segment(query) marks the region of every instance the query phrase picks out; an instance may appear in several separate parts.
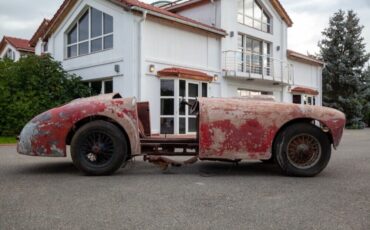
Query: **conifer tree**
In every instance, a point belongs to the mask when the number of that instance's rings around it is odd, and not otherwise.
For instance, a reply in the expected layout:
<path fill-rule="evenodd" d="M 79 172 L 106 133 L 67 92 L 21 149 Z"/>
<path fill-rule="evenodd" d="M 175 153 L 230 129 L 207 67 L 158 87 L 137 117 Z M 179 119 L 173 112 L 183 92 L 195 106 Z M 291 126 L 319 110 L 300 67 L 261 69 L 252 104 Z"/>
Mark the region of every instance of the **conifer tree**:
<path fill-rule="evenodd" d="M 323 71 L 323 99 L 324 105 L 330 107 L 338 109 L 344 112 L 347 117 L 347 127 L 354 128 L 364 128 L 363 117 L 363 90 L 364 84 L 363 79 L 364 65 L 368 62 L 370 57 L 365 48 L 364 38 L 362 36 L 363 26 L 360 25 L 358 16 L 351 10 L 347 12 L 340 10 L 330 18 L 329 25 L 322 33 L 324 37 L 319 43 L 321 58 L 326 62 L 326 66 Z"/>

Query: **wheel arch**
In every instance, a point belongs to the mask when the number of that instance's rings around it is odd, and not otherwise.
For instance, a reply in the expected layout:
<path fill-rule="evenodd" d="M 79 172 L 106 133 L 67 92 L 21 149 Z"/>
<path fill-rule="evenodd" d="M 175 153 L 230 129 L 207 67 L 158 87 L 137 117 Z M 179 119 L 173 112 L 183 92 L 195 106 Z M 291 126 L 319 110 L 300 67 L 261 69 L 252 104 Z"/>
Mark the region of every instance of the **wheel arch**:
<path fill-rule="evenodd" d="M 89 116 L 82 119 L 76 122 L 69 131 L 66 137 L 65 144 L 70 145 L 75 134 L 79 129 L 90 122 L 100 120 L 108 122 L 116 126 L 124 135 L 126 139 L 128 146 L 129 155 L 131 158 L 132 152 L 132 145 L 131 140 L 128 135 L 124 127 L 116 121 L 113 119 L 107 116 L 99 115 L 92 115 L 94 116 Z"/>
<path fill-rule="evenodd" d="M 308 117 L 304 117 L 302 118 L 298 118 L 291 120 L 287 122 L 282 126 L 279 129 L 276 133 L 272 144 L 272 157 L 274 157 L 276 145 L 277 140 L 280 134 L 287 128 L 294 125 L 304 123 L 308 123 L 313 125 L 319 128 L 321 127 L 321 130 L 325 133 L 329 140 L 332 145 L 334 142 L 333 136 L 331 130 L 327 127 L 325 123 L 317 119 Z M 318 126 L 319 124 L 320 126 L 320 127 Z M 316 126 L 315 124 L 316 122 Z"/>

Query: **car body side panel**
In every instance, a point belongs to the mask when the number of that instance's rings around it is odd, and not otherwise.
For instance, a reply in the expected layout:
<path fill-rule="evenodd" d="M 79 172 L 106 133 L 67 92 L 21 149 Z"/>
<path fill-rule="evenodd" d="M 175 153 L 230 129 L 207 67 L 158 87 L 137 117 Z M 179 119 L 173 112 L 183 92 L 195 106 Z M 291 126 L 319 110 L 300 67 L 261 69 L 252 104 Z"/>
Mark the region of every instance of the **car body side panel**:
<path fill-rule="evenodd" d="M 308 118 L 319 121 L 327 126 L 332 134 L 334 147 L 339 144 L 345 122 L 344 114 L 336 110 L 317 106 L 306 106 L 291 104 L 278 103 L 269 101 L 257 100 L 235 99 L 201 98 L 200 100 L 199 133 L 199 155 L 200 159 L 226 159 L 230 160 L 247 159 L 269 159 L 271 155 L 272 144 L 275 137 L 278 132 L 284 125 L 293 120 L 303 118 Z"/>
<path fill-rule="evenodd" d="M 132 155 L 140 154 L 140 142 L 137 128 L 138 126 L 137 110 L 134 98 L 122 99 L 112 99 L 105 95 L 100 98 L 96 97 L 76 100 L 70 103 L 60 107 L 52 109 L 43 113 L 36 117 L 27 124 L 22 131 L 20 136 L 20 140 L 18 144 L 18 152 L 22 154 L 37 156 L 60 157 L 66 156 L 66 139 L 68 134 L 77 122 L 85 118 L 93 116 L 102 116 L 113 119 L 125 130 L 128 136 L 131 148 Z"/>

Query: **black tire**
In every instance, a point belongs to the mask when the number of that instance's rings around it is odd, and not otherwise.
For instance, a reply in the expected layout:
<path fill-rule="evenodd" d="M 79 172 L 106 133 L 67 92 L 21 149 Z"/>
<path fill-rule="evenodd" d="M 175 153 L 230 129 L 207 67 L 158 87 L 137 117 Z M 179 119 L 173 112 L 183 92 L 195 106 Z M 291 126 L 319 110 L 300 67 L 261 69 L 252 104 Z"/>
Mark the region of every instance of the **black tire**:
<path fill-rule="evenodd" d="M 331 156 L 331 143 L 328 137 L 320 128 L 308 123 L 300 123 L 288 127 L 280 133 L 275 142 L 274 151 L 275 149 L 275 158 L 277 163 L 283 172 L 285 174 L 291 176 L 312 177 L 320 173 L 327 165 Z"/>
<path fill-rule="evenodd" d="M 71 155 L 74 165 L 83 172 L 88 175 L 93 175 L 97 176 L 113 174 L 115 172 L 125 163 L 128 158 L 128 147 L 126 138 L 120 129 L 113 124 L 105 121 L 93 121 L 81 127 L 74 135 L 71 144 Z"/>

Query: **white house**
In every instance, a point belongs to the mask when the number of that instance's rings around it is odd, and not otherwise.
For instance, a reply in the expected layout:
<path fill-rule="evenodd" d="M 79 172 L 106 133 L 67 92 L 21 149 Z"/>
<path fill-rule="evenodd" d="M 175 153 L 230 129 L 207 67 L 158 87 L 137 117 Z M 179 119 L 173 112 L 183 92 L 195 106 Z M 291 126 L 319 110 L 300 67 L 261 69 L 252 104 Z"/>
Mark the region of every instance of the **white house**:
<path fill-rule="evenodd" d="M 35 49 L 29 45 L 29 41 L 25 39 L 17 38 L 6 36 L 5 35 L 0 43 L 0 59 L 4 58 L 8 58 L 12 60 L 17 61 L 23 56 L 29 54 L 33 54 Z"/>
<path fill-rule="evenodd" d="M 297 103 L 297 95 L 301 95 L 301 103 L 308 103 L 308 95 L 314 96 L 309 103 L 321 104 L 321 78 L 321 70 L 323 63 L 303 55 L 288 55 L 287 46 L 287 28 L 293 24 L 278 0 L 191 0 L 175 4 L 162 4 L 158 7 L 135 0 L 65 0 L 51 21 L 43 22 L 31 40 L 37 54 L 48 52 L 57 60 L 61 61 L 66 70 L 82 76 L 94 93 L 108 93 L 114 91 L 120 92 L 124 96 L 134 96 L 141 100 L 150 102 L 152 128 L 153 133 L 193 133 L 196 127 L 195 118 L 186 108 L 180 106 L 180 99 L 194 100 L 198 97 L 229 97 L 261 94 L 274 96 L 279 101 L 292 102 L 294 97 Z"/>

